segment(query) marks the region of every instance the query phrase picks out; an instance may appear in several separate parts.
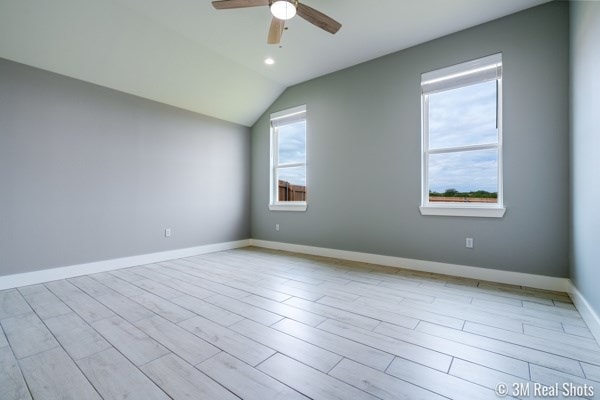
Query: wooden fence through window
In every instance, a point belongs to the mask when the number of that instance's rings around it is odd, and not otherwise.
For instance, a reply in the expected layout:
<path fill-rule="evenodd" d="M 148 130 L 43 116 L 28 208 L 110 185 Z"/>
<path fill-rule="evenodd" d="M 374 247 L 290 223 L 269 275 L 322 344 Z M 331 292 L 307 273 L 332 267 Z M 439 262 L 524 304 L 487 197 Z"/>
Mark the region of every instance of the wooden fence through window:
<path fill-rule="evenodd" d="M 286 181 L 278 180 L 278 200 L 282 202 L 287 201 L 306 201 L 306 186 L 297 185 L 293 185 Z"/>

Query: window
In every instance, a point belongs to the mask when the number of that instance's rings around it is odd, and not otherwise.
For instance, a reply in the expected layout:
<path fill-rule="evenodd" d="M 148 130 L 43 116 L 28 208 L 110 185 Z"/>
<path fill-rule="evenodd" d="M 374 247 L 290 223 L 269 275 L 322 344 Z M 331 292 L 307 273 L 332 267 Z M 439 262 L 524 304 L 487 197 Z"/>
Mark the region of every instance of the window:
<path fill-rule="evenodd" d="M 305 211 L 307 207 L 306 198 L 307 194 L 306 173 L 306 107 L 305 105 L 271 114 L 271 161 L 270 210 L 291 211 Z"/>
<path fill-rule="evenodd" d="M 420 210 L 423 215 L 439 215 L 485 217 L 502 217 L 504 213 L 502 183 L 502 54 L 490 56 L 422 74 L 421 80 L 422 96 L 422 200 Z"/>

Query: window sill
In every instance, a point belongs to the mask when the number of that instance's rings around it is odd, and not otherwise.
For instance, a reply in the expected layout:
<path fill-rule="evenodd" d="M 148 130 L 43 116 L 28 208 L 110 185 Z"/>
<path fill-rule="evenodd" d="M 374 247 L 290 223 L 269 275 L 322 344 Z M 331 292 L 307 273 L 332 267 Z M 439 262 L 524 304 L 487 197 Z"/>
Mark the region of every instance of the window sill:
<path fill-rule="evenodd" d="M 506 208 L 502 207 L 481 207 L 447 206 L 420 206 L 419 208 L 422 215 L 435 216 L 445 216 L 468 217 L 502 218 L 506 212 Z"/>
<path fill-rule="evenodd" d="M 307 204 L 303 202 L 300 203 L 280 204 L 269 204 L 269 210 L 272 211 L 288 211 L 305 212 L 307 209 Z"/>

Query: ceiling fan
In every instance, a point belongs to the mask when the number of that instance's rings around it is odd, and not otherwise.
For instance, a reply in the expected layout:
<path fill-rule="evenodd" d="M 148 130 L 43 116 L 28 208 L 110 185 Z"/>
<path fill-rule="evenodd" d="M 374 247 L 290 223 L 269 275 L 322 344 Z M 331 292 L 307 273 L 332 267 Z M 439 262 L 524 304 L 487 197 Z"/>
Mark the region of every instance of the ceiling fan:
<path fill-rule="evenodd" d="M 230 9 L 261 6 L 269 6 L 273 16 L 270 27 L 267 40 L 268 44 L 279 44 L 284 29 L 285 21 L 290 19 L 297 14 L 305 20 L 326 31 L 334 34 L 343 26 L 338 22 L 324 14 L 296 0 L 217 0 L 211 2 L 215 9 Z"/>

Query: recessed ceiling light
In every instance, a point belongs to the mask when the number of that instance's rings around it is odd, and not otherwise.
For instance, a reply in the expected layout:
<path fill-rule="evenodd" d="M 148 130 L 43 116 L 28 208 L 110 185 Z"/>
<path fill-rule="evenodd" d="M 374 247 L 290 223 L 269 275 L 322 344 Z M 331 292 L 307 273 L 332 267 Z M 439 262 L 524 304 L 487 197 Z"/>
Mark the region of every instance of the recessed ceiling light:
<path fill-rule="evenodd" d="M 269 57 L 265 59 L 264 62 L 267 65 L 272 65 L 276 62 L 275 61 L 273 58 Z"/>

